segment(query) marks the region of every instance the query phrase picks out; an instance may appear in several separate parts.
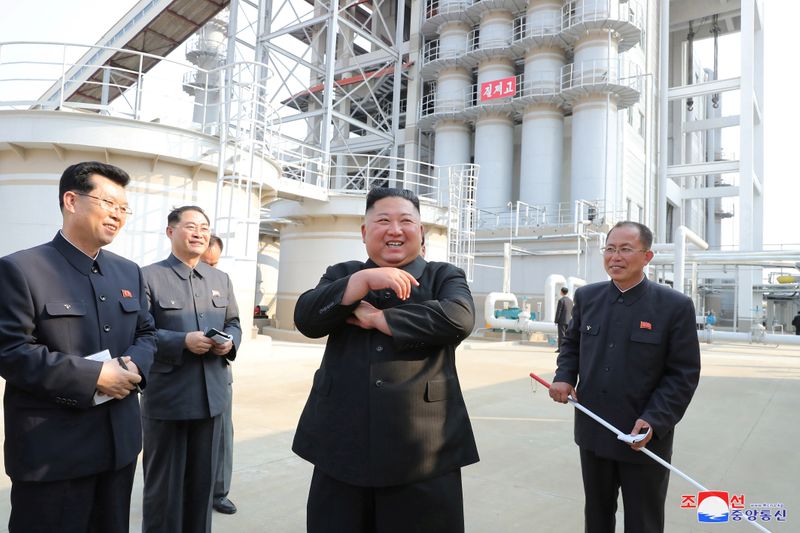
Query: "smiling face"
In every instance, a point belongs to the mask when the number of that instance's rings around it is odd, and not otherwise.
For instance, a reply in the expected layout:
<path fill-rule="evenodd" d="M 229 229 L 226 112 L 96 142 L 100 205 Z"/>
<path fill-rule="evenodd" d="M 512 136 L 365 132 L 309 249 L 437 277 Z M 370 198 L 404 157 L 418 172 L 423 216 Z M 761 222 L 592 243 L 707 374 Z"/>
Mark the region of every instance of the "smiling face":
<path fill-rule="evenodd" d="M 94 173 L 89 179 L 94 186 L 89 193 L 81 193 L 74 191 L 66 191 L 63 196 L 64 233 L 67 238 L 86 254 L 91 256 L 95 255 L 100 248 L 111 243 L 125 224 L 127 217 L 124 210 L 119 207 L 128 207 L 127 199 L 124 187 L 105 177 Z M 111 211 L 104 209 L 102 205 L 112 205 L 116 207 Z"/>
<path fill-rule="evenodd" d="M 177 223 L 167 227 L 166 232 L 172 243 L 172 253 L 183 262 L 194 266 L 208 247 L 211 232 L 209 222 L 203 214 L 194 210 L 187 210 L 182 213 Z"/>
<path fill-rule="evenodd" d="M 365 244 L 369 258 L 379 266 L 401 267 L 411 262 L 420 255 L 423 229 L 420 219 L 420 215 L 411 201 L 400 197 L 387 197 L 376 201 L 365 215 L 365 222 L 362 226 L 362 239 Z"/>
<path fill-rule="evenodd" d="M 645 250 L 640 238 L 639 231 L 636 227 L 624 225 L 613 229 L 609 232 L 606 242 L 606 248 L 627 249 L 632 249 L 633 253 L 629 255 L 618 252 L 610 255 L 604 254 L 604 262 L 605 270 L 620 289 L 625 290 L 634 286 L 641 281 L 644 269 L 653 257 L 653 251 Z"/>

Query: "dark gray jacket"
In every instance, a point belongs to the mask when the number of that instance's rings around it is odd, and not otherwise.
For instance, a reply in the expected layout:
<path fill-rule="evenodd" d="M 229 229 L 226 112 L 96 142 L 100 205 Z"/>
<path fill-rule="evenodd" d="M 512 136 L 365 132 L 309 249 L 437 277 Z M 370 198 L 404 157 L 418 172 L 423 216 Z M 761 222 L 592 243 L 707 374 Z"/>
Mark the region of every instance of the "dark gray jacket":
<path fill-rule="evenodd" d="M 158 346 L 148 388 L 142 398 L 142 415 L 149 418 L 165 420 L 184 420 L 206 418 L 219 415 L 225 407 L 228 387 L 228 360 L 234 359 L 241 340 L 238 310 L 230 279 L 227 274 L 202 262 L 192 269 L 171 254 L 167 259 L 143 268 L 143 272 L 150 312 L 157 328 Z M 212 354 L 196 355 L 185 348 L 186 332 L 207 330 L 212 327 L 233 335 L 234 348 L 224 357 Z"/>

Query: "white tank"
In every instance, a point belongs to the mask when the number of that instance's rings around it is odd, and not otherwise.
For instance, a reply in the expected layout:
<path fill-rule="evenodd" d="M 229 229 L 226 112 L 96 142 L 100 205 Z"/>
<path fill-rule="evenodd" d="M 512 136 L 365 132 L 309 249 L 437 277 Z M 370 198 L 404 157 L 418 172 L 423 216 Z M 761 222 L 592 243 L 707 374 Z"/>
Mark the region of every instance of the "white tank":
<path fill-rule="evenodd" d="M 558 33 L 561 26 L 561 2 L 558 0 L 529 0 L 526 21 L 527 25 L 528 35 L 535 34 L 543 34 Z"/>
<path fill-rule="evenodd" d="M 617 109 L 613 96 L 599 95 L 592 99 L 585 99 L 573 104 L 571 171 L 572 169 L 571 189 L 571 201 L 582 199 L 591 201 L 600 200 L 606 203 L 606 209 L 612 209 L 616 187 L 617 165 L 617 136 L 616 117 Z"/>
<path fill-rule="evenodd" d="M 439 58 L 457 57 L 464 54 L 467 50 L 467 45 L 470 28 L 464 22 L 457 21 L 442 24 L 439 31 Z"/>
<path fill-rule="evenodd" d="M 562 173 L 564 122 L 563 112 L 557 106 L 550 104 L 529 105 L 523 116 L 521 139 L 520 181 L 519 196 L 520 201 L 533 205 L 546 205 L 550 206 L 559 202 Z"/>
<path fill-rule="evenodd" d="M 483 112 L 477 119 L 475 125 L 475 163 L 480 165 L 481 178 L 478 182 L 476 197 L 478 208 L 490 208 L 505 207 L 512 199 L 512 190 L 514 151 L 514 124 L 509 112 Z M 514 76 L 514 67 L 510 59 L 498 57 L 480 62 L 478 74 L 478 88 L 486 82 Z"/>

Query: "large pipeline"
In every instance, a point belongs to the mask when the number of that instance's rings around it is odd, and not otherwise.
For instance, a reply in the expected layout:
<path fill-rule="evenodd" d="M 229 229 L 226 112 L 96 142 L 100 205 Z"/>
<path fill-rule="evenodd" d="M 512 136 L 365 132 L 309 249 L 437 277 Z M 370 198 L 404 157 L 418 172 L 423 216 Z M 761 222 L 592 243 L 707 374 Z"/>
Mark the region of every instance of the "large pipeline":
<path fill-rule="evenodd" d="M 530 320 L 530 313 L 521 312 L 518 319 L 501 318 L 495 317 L 495 306 L 497 302 L 508 302 L 513 307 L 518 307 L 518 301 L 515 294 L 494 292 L 487 295 L 484 305 L 484 317 L 486 324 L 495 329 L 513 330 L 531 333 L 557 334 L 557 325 L 552 322 L 534 321 Z M 698 330 L 697 334 L 699 341 L 707 343 L 721 342 L 728 343 L 773 345 L 800 345 L 800 335 L 777 334 L 767 333 L 762 326 L 755 326 L 751 332 L 732 332 L 709 329 Z"/>

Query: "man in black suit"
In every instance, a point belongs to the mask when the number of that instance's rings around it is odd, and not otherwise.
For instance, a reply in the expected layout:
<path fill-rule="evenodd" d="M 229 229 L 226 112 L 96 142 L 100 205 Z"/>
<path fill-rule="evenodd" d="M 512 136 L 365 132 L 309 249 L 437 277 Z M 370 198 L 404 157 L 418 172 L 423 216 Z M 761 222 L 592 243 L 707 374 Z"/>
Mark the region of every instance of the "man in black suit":
<path fill-rule="evenodd" d="M 157 329 L 158 346 L 150 377 L 150 385 L 142 400 L 144 455 L 143 533 L 210 532 L 212 496 L 221 427 L 220 417 L 227 404 L 228 376 L 227 367 L 234 358 L 241 339 L 238 311 L 230 279 L 227 274 L 199 261 L 209 244 L 210 229 L 209 219 L 200 207 L 182 206 L 169 213 L 166 233 L 171 242 L 172 252 L 168 258 L 143 268 L 149 308 Z M 211 338 L 205 334 L 212 328 L 228 334 L 229 340 Z"/>
<path fill-rule="evenodd" d="M 563 286 L 560 290 L 562 296 L 559 300 L 557 304 L 554 321 L 557 325 L 558 329 L 558 336 L 556 352 L 559 352 L 568 325 L 572 315 L 573 302 L 568 295 L 568 289 Z"/>
<path fill-rule="evenodd" d="M 362 234 L 369 260 L 345 262 L 329 267 L 316 287 L 299 296 L 293 320 L 300 331 L 313 339 L 328 335 L 325 353 L 297 428 L 292 450 L 315 465 L 307 507 L 307 526 L 309 533 L 428 532 L 444 533 L 464 531 L 461 467 L 479 461 L 474 437 L 456 373 L 454 348 L 473 331 L 474 311 L 472 299 L 463 271 L 447 263 L 427 262 L 420 256 L 422 233 L 418 198 L 408 190 L 374 188 L 368 195 Z"/>
<path fill-rule="evenodd" d="M 93 531 L 127 533 L 129 529 L 130 498 L 137 457 L 141 447 L 141 429 L 137 385 L 143 387 L 156 349 L 155 330 L 147 309 L 141 272 L 136 264 L 103 249 L 121 230 L 131 212 L 124 192 L 130 177 L 118 167 L 96 162 L 84 162 L 66 168 L 59 182 L 59 201 L 64 225 L 51 242 L 0 258 L 0 374 L 6 381 L 4 403 L 5 427 L 5 469 L 12 481 L 10 533 Z M 105 350 L 106 357 L 87 358 Z"/>
<path fill-rule="evenodd" d="M 637 451 L 644 446 L 667 461 L 671 459 L 674 428 L 687 409 L 698 383 L 700 372 L 700 351 L 695 326 L 695 311 L 691 299 L 672 289 L 649 281 L 643 271 L 652 258 L 652 232 L 642 224 L 626 221 L 617 224 L 609 231 L 603 252 L 605 268 L 612 281 L 591 284 L 576 290 L 572 319 L 557 359 L 558 367 L 549 394 L 557 402 L 566 403 L 569 395 L 622 431 L 630 428 L 631 435 L 647 434 L 642 441 L 629 445 L 618 440 L 615 435 L 579 411 L 575 411 L 575 442 L 579 445 L 585 496 L 585 523 L 587 533 L 614 533 L 618 491 L 622 489 L 626 533 L 664 531 L 664 507 L 670 471 Z"/>

